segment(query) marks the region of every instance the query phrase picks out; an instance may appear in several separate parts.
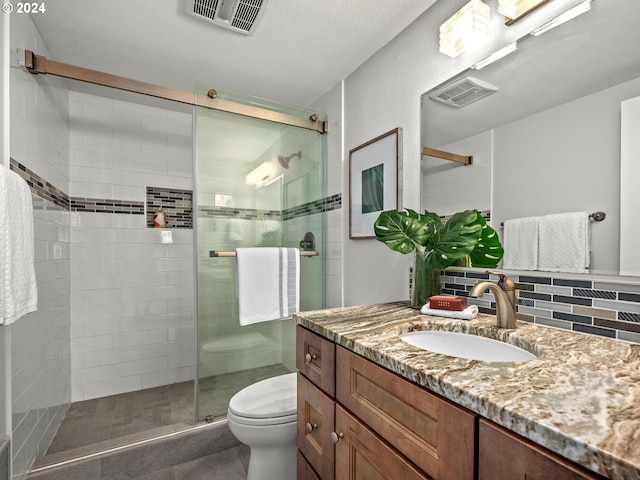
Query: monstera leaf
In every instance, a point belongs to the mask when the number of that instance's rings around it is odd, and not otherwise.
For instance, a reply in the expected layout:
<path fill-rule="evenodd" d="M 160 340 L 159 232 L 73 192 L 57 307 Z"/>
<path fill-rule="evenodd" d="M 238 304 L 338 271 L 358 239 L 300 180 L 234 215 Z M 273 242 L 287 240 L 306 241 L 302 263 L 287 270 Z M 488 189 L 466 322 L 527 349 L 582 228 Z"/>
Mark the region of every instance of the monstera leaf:
<path fill-rule="evenodd" d="M 457 259 L 467 255 L 474 249 L 481 235 L 482 226 L 477 220 L 476 210 L 468 210 L 466 211 L 457 213 L 450 218 L 443 224 L 441 228 L 435 230 L 435 234 L 425 247 L 427 248 L 425 262 L 427 268 L 436 269 L 441 269 L 449 266 L 454 263 Z"/>
<path fill-rule="evenodd" d="M 430 224 L 422 221 L 421 216 L 411 209 L 404 212 L 394 210 L 389 210 L 381 213 L 374 224 L 374 231 L 378 240 L 384 243 L 393 250 L 405 254 L 410 253 L 416 249 L 425 245 L 430 235 Z"/>
<path fill-rule="evenodd" d="M 481 235 L 475 247 L 470 253 L 471 265 L 475 267 L 484 268 L 495 268 L 504 255 L 504 250 L 497 234 L 493 228 L 489 226 L 479 212 L 477 212 L 478 220 L 482 225 Z"/>
<path fill-rule="evenodd" d="M 373 226 L 377 239 L 395 251 L 405 254 L 416 250 L 424 257 L 425 267 L 432 269 L 440 269 L 448 267 L 460 258 L 470 255 L 473 266 L 494 267 L 502 257 L 503 250 L 495 231 L 489 226 L 477 210 L 468 210 L 457 213 L 444 222 L 435 213 L 426 211 L 423 215 L 409 209 L 405 211 L 390 210 L 381 213 Z"/>

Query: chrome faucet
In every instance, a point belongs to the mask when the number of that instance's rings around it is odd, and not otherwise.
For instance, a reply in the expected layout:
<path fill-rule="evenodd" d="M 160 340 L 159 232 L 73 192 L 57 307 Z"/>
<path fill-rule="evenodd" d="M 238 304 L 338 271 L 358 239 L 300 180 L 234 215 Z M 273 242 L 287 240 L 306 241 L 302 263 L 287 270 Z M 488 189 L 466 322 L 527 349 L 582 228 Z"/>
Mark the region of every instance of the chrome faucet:
<path fill-rule="evenodd" d="M 499 328 L 516 329 L 516 307 L 515 284 L 506 274 L 488 271 L 486 272 L 500 277 L 499 282 L 485 281 L 481 281 L 474 285 L 469 292 L 469 297 L 481 298 L 487 289 L 493 292 L 496 302 L 496 309 L 497 325 Z"/>

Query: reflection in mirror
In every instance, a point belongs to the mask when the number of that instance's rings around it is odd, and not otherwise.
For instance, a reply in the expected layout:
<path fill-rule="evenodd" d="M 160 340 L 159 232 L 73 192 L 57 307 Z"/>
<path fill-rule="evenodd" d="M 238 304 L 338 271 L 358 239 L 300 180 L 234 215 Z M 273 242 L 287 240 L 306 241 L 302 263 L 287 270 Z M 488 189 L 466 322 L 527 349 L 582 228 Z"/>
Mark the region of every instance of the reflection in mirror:
<path fill-rule="evenodd" d="M 636 256 L 637 245 L 625 250 L 621 232 L 628 232 L 629 207 L 638 193 L 624 183 L 635 178 L 627 172 L 636 162 L 624 161 L 621 168 L 621 144 L 630 141 L 621 137 L 621 103 L 640 96 L 640 3 L 636 0 L 593 0 L 590 11 L 540 36 L 527 36 L 520 40 L 514 53 L 480 70 L 469 69 L 421 96 L 421 146 L 474 157 L 472 165 L 467 166 L 423 155 L 422 170 L 422 209 L 448 214 L 470 208 L 490 212 L 491 224 L 498 232 L 503 222 L 518 218 L 581 211 L 589 212 L 606 211 L 606 220 L 591 224 L 591 273 L 640 275 L 640 268 L 630 264 Z M 453 107 L 434 100 L 430 97 L 443 86 L 470 77 L 497 87 L 497 91 L 463 107 Z M 628 145 L 622 151 L 634 151 Z"/>

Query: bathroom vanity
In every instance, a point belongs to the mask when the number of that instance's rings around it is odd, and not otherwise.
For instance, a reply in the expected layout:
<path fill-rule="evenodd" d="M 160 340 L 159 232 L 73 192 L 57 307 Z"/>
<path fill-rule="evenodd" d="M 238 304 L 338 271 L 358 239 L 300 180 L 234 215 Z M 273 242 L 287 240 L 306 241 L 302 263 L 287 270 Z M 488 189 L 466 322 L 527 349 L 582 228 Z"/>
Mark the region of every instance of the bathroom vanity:
<path fill-rule="evenodd" d="M 640 429 L 640 346 L 519 322 L 516 330 L 498 330 L 493 316 L 481 315 L 472 322 L 423 316 L 403 302 L 297 313 L 298 419 L 298 479 L 441 479 L 445 480 L 584 479 L 640 479 L 640 446 L 634 437 Z M 404 333 L 425 330 L 457 332 L 504 340 L 532 352 L 537 358 L 522 362 L 484 362 L 438 354 L 410 345 L 399 338 Z"/>

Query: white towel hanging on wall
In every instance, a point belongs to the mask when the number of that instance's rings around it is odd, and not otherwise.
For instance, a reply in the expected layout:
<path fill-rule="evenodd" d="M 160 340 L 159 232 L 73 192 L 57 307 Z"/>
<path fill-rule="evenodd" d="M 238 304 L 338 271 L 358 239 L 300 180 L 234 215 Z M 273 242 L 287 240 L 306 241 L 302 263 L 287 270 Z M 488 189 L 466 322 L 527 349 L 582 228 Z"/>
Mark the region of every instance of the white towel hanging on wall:
<path fill-rule="evenodd" d="M 237 274 L 237 290 L 239 306 L 239 321 L 242 326 L 254 323 L 289 318 L 299 310 L 300 276 L 299 260 L 300 256 L 298 248 L 264 247 L 236 248 Z"/>
<path fill-rule="evenodd" d="M 37 291 L 34 262 L 34 233 L 32 196 L 28 185 L 22 178 L 4 166 L 0 164 L 0 270 L 2 277 L 0 284 L 0 324 L 8 325 L 23 316 L 37 310 Z"/>
<path fill-rule="evenodd" d="M 589 214 L 585 212 L 570 212 L 558 214 L 548 215 L 540 217 L 539 238 L 539 270 L 552 272 L 583 273 L 588 272 L 590 265 L 590 246 L 591 240 Z"/>
<path fill-rule="evenodd" d="M 504 249 L 503 268 L 517 270 L 538 270 L 538 247 L 539 225 L 540 217 L 525 217 L 506 221 L 504 223 L 503 237 L 504 241 Z"/>

